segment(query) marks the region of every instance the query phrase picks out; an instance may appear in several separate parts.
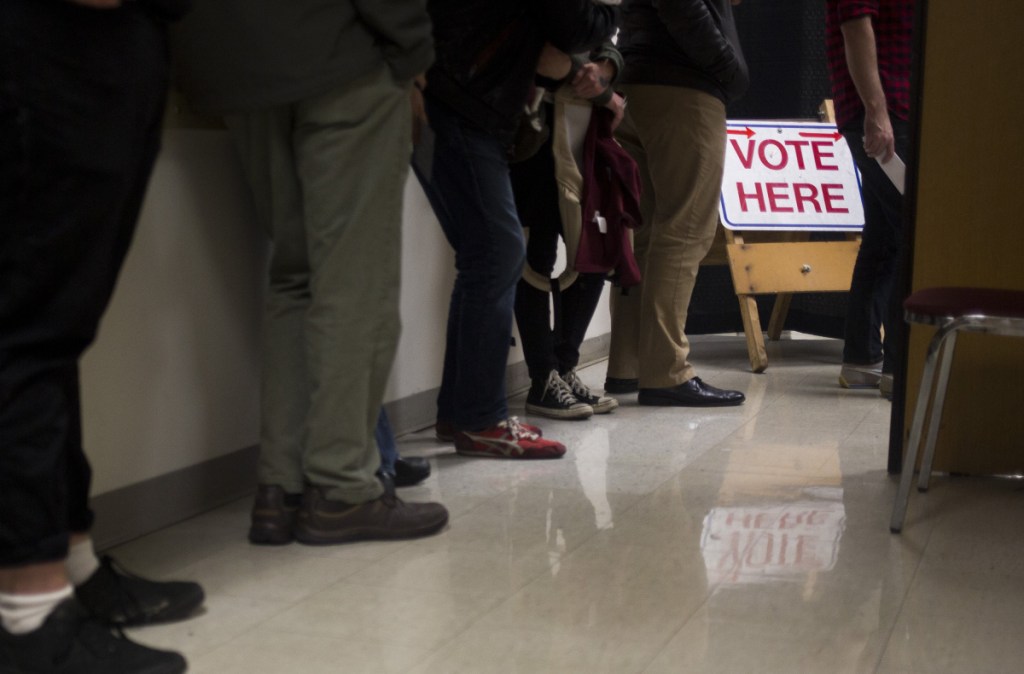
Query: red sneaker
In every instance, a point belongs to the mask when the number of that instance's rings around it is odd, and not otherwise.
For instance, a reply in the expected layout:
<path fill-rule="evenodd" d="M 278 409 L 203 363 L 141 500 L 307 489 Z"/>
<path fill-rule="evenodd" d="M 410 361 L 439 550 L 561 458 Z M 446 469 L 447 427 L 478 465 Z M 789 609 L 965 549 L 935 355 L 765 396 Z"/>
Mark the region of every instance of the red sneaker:
<path fill-rule="evenodd" d="M 435 424 L 435 437 L 440 442 L 453 442 L 458 431 L 453 423 L 449 421 L 438 420 Z M 539 427 L 521 422 L 518 423 L 521 427 L 539 436 L 543 436 L 543 432 Z"/>
<path fill-rule="evenodd" d="M 511 417 L 489 428 L 479 431 L 458 431 L 455 435 L 456 452 L 460 455 L 516 459 L 553 459 L 562 457 L 566 451 L 565 446 L 558 442 L 545 439 L 538 433 L 531 430 L 524 424 L 520 423 L 516 417 Z"/>

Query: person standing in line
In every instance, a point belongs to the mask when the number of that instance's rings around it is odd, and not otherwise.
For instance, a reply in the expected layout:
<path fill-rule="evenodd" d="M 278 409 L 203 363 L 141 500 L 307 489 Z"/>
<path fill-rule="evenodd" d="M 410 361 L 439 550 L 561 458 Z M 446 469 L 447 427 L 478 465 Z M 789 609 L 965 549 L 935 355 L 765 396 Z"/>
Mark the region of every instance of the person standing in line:
<path fill-rule="evenodd" d="M 612 295 L 612 331 L 606 391 L 613 394 L 639 391 L 638 403 L 645 406 L 730 406 L 742 404 L 746 397 L 739 391 L 719 389 L 700 380 L 689 360 L 689 342 L 683 330 L 699 266 L 712 244 L 718 222 L 718 207 L 724 164 L 726 136 L 726 104 L 740 97 L 748 87 L 748 72 L 736 32 L 731 6 L 740 0 L 684 0 L 668 3 L 651 0 L 625 0 L 618 46 L 626 62 L 619 87 L 630 103 L 616 137 L 637 161 L 643 178 L 642 225 L 635 234 L 635 253 L 643 279 L 640 286 Z"/>
<path fill-rule="evenodd" d="M 611 37 L 618 16 L 615 8 L 587 0 L 531 0 L 496 4 L 487 0 L 435 0 L 430 3 L 438 59 L 428 72 L 425 97 L 431 132 L 416 145 L 413 168 L 454 251 L 457 274 L 450 302 L 436 429 L 438 439 L 453 441 L 459 455 L 517 459 L 553 459 L 565 455 L 565 445 L 543 437 L 537 428 L 525 425 L 508 413 L 505 373 L 511 341 L 516 284 L 522 273 L 525 256 L 524 234 L 517 215 L 509 175 L 510 148 L 545 47 L 567 54 L 589 51 Z"/>
<path fill-rule="evenodd" d="M 95 336 L 130 243 L 159 146 L 167 83 L 166 25 L 187 9 L 188 0 L 3 0 L 0 4 L 0 671 L 28 674 L 176 674 L 187 669 L 182 655 L 141 646 L 124 637 L 119 628 L 187 618 L 204 600 L 203 588 L 192 582 L 154 582 L 129 574 L 107 557 L 98 559 L 89 533 L 94 519 L 89 504 L 91 469 L 81 443 L 79 360 Z"/>
<path fill-rule="evenodd" d="M 374 433 L 398 341 L 402 204 L 411 148 L 413 81 L 433 60 L 433 45 L 424 0 L 400 0 L 388 3 L 353 0 L 201 0 L 172 34 L 178 82 L 197 111 L 223 114 L 254 198 L 257 216 L 272 242 L 264 320 L 261 449 L 249 540 L 256 544 L 330 544 L 369 539 L 413 538 L 433 534 L 446 526 L 448 511 L 437 503 L 407 503 L 396 497 L 391 481 L 378 478 L 380 459 Z"/>
<path fill-rule="evenodd" d="M 902 239 L 902 195 L 882 169 L 881 164 L 906 158 L 909 147 L 910 72 L 912 57 L 913 0 L 827 0 L 826 39 L 837 125 L 846 139 L 861 174 L 865 222 L 851 282 L 845 326 L 843 360 L 838 382 L 845 388 L 882 388 L 882 395 L 891 395 L 900 332 L 902 328 L 901 301 L 895 289 Z"/>
<path fill-rule="evenodd" d="M 557 419 L 583 419 L 613 411 L 619 404 L 614 398 L 596 394 L 581 380 L 576 371 L 582 342 L 600 300 L 610 269 L 599 272 L 576 272 L 568 287 L 562 288 L 561 279 L 549 279 L 557 261 L 558 239 L 580 235 L 582 223 L 574 228 L 564 226 L 559 200 L 561 191 L 553 145 L 555 123 L 567 124 L 568 120 L 555 120 L 554 92 L 547 92 L 537 112 L 546 120 L 545 127 L 551 131 L 535 154 L 511 165 L 511 177 L 518 215 L 529 234 L 527 241 L 527 268 L 516 289 L 515 316 L 531 381 L 526 401 L 526 412 Z M 589 54 L 572 57 L 570 73 L 565 82 L 552 82 L 538 77 L 537 86 L 555 89 L 563 88 L 581 101 L 591 101 L 586 125 L 599 123 L 593 118 L 598 108 L 608 108 L 611 132 L 621 121 L 625 108 L 625 100 L 611 89 L 622 66 L 622 57 L 610 40 Z M 575 252 L 580 242 L 573 240 L 566 248 Z M 555 320 L 552 328 L 550 305 L 553 301 Z M 574 117 L 574 121 L 584 127 L 583 120 Z M 541 280 L 546 282 L 547 288 L 538 287 Z"/>

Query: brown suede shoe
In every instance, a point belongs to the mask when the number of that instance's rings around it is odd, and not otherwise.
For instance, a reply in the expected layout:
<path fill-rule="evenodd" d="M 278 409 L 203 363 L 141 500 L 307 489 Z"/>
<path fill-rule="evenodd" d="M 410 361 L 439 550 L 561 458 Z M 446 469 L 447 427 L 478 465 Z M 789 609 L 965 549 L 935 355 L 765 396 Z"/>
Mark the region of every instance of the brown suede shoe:
<path fill-rule="evenodd" d="M 326 499 L 321 488 L 311 486 L 306 489 L 294 529 L 295 539 L 302 543 L 316 545 L 335 544 L 365 540 L 417 538 L 433 534 L 444 528 L 448 521 L 448 510 L 440 503 L 406 503 L 397 497 L 389 481 L 385 481 L 385 493 L 377 499 L 356 505 Z"/>
<path fill-rule="evenodd" d="M 258 485 L 251 514 L 251 525 L 248 538 L 251 543 L 261 545 L 281 545 L 289 543 L 293 540 L 293 531 L 294 521 L 303 497 L 298 494 L 289 494 L 279 485 Z"/>

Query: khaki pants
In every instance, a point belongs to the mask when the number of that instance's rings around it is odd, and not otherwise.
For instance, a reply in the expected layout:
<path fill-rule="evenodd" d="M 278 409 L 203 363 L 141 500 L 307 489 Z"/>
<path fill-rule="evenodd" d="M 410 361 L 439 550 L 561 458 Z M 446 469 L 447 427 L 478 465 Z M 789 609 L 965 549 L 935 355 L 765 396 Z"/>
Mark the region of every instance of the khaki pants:
<path fill-rule="evenodd" d="M 641 388 L 673 387 L 690 379 L 696 374 L 688 360 L 689 346 L 684 330 L 690 300 L 700 263 L 712 244 L 717 225 L 726 138 L 725 105 L 716 97 L 693 89 L 653 85 L 623 85 L 630 106 L 616 137 L 640 165 L 644 194 L 641 202 L 644 224 L 634 235 L 634 250 L 643 278 L 642 285 L 629 289 L 629 295 L 612 294 L 612 327 L 608 377 L 638 379 Z"/>
<path fill-rule="evenodd" d="M 259 215 L 273 242 L 264 323 L 260 483 L 281 485 L 289 492 L 300 492 L 306 482 L 327 488 L 327 498 L 358 504 L 379 497 L 383 488 L 375 476 L 380 460 L 373 433 L 398 341 L 402 200 L 411 148 L 408 94 L 383 66 L 369 76 L 331 92 L 276 109 L 229 117 L 226 121 L 242 157 Z"/>

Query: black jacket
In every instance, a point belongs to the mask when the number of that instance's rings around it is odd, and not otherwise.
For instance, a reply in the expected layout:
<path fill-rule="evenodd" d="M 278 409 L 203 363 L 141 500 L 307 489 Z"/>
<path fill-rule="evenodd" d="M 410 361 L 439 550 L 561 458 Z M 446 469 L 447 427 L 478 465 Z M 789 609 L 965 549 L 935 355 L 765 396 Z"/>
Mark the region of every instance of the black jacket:
<path fill-rule="evenodd" d="M 510 144 L 532 84 L 540 52 L 547 41 L 567 54 L 587 51 L 600 45 L 615 32 L 617 9 L 588 0 L 515 0 L 511 2 L 497 2 L 493 0 L 428 0 L 428 8 L 434 27 L 433 31 L 437 60 L 429 71 L 426 95 L 439 104 L 447 106 L 483 130 Z"/>
<path fill-rule="evenodd" d="M 730 0 L 624 0 L 622 24 L 618 45 L 626 64 L 619 82 L 628 83 L 672 85 L 698 89 L 714 95 L 727 103 L 737 99 L 745 92 L 749 83 L 749 74 L 736 31 Z"/>

